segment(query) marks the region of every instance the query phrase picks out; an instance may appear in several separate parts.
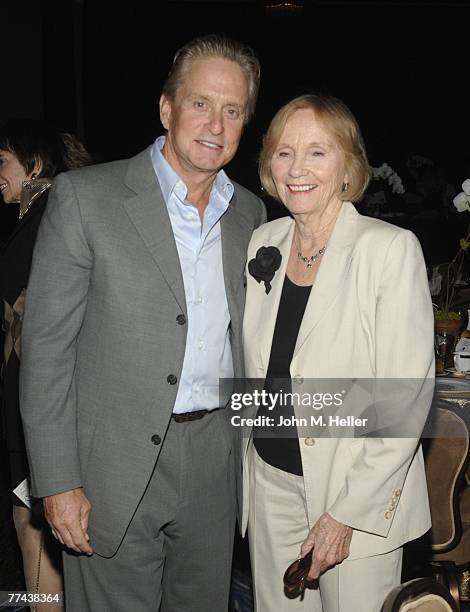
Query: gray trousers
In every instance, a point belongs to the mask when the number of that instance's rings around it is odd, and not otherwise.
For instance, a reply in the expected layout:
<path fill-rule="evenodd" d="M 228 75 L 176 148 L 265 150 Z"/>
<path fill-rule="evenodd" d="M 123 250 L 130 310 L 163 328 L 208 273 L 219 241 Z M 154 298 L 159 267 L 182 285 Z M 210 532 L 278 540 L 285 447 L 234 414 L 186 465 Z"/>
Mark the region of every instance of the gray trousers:
<path fill-rule="evenodd" d="M 227 612 L 228 605 L 236 506 L 234 465 L 229 436 L 220 410 L 199 420 L 182 423 L 171 422 L 151 481 L 116 554 L 111 558 L 64 553 L 65 600 L 67 612 L 134 612 Z"/>

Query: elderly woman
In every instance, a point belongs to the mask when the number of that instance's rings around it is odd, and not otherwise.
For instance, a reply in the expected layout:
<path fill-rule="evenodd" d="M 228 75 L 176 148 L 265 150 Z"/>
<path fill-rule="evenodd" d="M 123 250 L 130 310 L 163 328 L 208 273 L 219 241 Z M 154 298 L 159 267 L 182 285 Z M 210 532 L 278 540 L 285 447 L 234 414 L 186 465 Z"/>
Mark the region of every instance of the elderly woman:
<path fill-rule="evenodd" d="M 4 336 L 4 356 L 2 370 L 2 428 L 5 438 L 9 459 L 14 521 L 22 554 L 26 586 L 30 592 L 50 593 L 62 590 L 61 576 L 57 568 L 57 546 L 49 535 L 49 530 L 43 530 L 42 505 L 29 497 L 28 475 L 29 471 L 19 410 L 18 385 L 21 344 L 21 329 L 25 297 L 33 250 L 40 221 L 46 206 L 52 179 L 57 173 L 92 162 L 91 158 L 78 140 L 70 134 L 60 134 L 43 122 L 25 119 L 14 119 L 0 126 L 0 191 L 5 204 L 19 204 L 19 216 L 18 223 L 0 251 L 0 291 Z M 37 605 L 36 610 L 58 609 L 57 605 L 51 608 L 46 605 Z"/>
<path fill-rule="evenodd" d="M 381 221 L 361 216 L 351 202 L 360 200 L 369 180 L 369 168 L 359 127 L 348 108 L 339 99 L 308 94 L 292 100 L 277 112 L 266 134 L 260 158 L 260 177 L 265 190 L 284 204 L 291 215 L 263 225 L 254 232 L 248 252 L 247 297 L 244 324 L 245 354 L 247 377 L 265 380 L 265 389 L 272 389 L 276 379 L 287 379 L 297 393 L 320 379 L 361 379 L 365 380 L 410 379 L 417 381 L 409 406 L 414 427 L 410 437 L 346 437 L 331 430 L 327 436 L 283 435 L 280 427 L 255 428 L 245 444 L 243 530 L 248 526 L 257 611 L 264 612 L 299 610 L 331 612 L 379 612 L 387 593 L 400 582 L 403 543 L 421 535 L 431 527 L 422 454 L 418 439 L 432 398 L 422 381 L 433 382 L 433 317 L 425 267 L 419 243 L 412 233 Z M 313 552 L 308 577 L 313 581 L 302 597 L 287 598 L 283 585 L 283 574 L 290 563 Z M 388 397 L 389 416 L 400 403 Z M 290 408 L 297 417 L 298 405 Z"/>

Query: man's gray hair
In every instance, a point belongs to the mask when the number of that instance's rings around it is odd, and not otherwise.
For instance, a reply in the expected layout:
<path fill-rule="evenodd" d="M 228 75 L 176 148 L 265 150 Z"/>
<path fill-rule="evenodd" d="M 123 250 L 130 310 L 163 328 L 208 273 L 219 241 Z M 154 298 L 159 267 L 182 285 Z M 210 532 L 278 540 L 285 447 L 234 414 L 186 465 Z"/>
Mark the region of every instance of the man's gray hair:
<path fill-rule="evenodd" d="M 174 58 L 172 66 L 163 87 L 162 92 L 167 98 L 174 100 L 178 89 L 181 84 L 192 61 L 196 59 L 215 57 L 229 60 L 237 63 L 242 69 L 246 77 L 248 85 L 248 98 L 245 119 L 246 124 L 254 112 L 258 95 L 260 79 L 260 64 L 251 47 L 242 43 L 220 35 L 210 34 L 192 40 L 177 51 Z"/>

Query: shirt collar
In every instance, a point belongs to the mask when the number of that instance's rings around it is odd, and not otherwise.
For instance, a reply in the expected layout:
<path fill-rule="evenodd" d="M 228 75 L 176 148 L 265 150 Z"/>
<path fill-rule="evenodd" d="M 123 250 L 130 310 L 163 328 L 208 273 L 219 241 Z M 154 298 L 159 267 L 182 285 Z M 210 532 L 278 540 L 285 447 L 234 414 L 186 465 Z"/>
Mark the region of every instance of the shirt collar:
<path fill-rule="evenodd" d="M 181 201 L 184 202 L 187 194 L 187 187 L 164 157 L 161 151 L 165 142 L 165 136 L 159 136 L 151 147 L 151 158 L 154 170 L 160 185 L 163 197 L 167 205 L 173 192 L 175 192 Z M 220 169 L 216 176 L 210 197 L 215 191 L 229 204 L 234 192 L 234 187 L 224 170 Z"/>

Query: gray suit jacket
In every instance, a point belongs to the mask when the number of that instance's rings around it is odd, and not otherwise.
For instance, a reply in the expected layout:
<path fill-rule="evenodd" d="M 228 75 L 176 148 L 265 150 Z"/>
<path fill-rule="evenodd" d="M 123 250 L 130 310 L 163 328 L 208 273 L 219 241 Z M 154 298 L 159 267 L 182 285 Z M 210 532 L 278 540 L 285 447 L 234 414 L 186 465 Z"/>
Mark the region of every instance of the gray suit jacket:
<path fill-rule="evenodd" d="M 161 448 L 157 436 L 164 440 L 176 395 L 185 350 L 186 326 L 177 323 L 178 314 L 187 316 L 182 275 L 170 221 L 147 149 L 132 159 L 85 168 L 59 176 L 55 182 L 38 236 L 27 295 L 23 333 L 20 401 L 31 470 L 33 494 L 40 497 L 82 486 L 92 505 L 89 532 L 95 551 L 105 556 L 114 554 L 147 486 Z M 244 376 L 241 340 L 244 294 L 243 276 L 248 242 L 254 229 L 266 219 L 262 202 L 241 186 L 235 184 L 235 194 L 221 221 L 224 276 L 231 321 L 231 338 L 235 377 Z"/>

